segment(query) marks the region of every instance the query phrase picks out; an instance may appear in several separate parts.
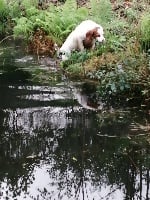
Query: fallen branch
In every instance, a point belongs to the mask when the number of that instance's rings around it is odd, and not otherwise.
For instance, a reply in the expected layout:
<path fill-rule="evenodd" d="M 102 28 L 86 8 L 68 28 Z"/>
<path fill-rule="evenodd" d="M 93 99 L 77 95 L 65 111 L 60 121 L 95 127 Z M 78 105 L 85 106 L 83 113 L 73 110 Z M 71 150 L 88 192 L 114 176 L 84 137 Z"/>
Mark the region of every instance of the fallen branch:
<path fill-rule="evenodd" d="M 0 41 L 0 44 L 4 41 L 13 36 L 14 35 L 10 35 L 8 36 L 7 36 Z"/>

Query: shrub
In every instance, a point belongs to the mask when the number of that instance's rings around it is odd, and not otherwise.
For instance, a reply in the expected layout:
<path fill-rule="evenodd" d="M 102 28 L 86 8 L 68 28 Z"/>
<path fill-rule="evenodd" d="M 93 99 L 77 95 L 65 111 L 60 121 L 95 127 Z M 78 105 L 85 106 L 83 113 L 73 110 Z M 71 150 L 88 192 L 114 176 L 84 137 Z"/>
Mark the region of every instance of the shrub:
<path fill-rule="evenodd" d="M 99 69 L 94 72 L 90 72 L 87 74 L 89 78 L 96 80 L 98 80 L 98 86 L 97 93 L 98 91 L 100 97 L 107 101 L 113 97 L 115 97 L 117 103 L 119 97 L 122 96 L 125 100 L 125 98 L 129 99 L 136 98 L 149 98 L 150 92 L 149 93 L 150 83 L 149 73 L 150 75 L 149 58 L 145 55 L 143 58 L 142 55 L 137 55 L 134 57 L 132 57 L 133 55 L 129 57 L 122 57 L 122 61 L 120 56 L 120 61 L 115 63 L 113 62 L 110 64 L 108 63 L 99 67 Z"/>

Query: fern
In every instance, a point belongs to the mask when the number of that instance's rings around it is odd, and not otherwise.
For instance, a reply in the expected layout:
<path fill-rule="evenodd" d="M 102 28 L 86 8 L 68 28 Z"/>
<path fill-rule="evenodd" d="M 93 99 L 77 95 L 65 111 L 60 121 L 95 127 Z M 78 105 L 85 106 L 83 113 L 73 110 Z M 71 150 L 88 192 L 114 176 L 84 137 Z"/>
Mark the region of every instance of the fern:
<path fill-rule="evenodd" d="M 78 21 L 84 20 L 88 17 L 89 13 L 89 10 L 88 12 L 87 8 L 83 7 L 77 9 L 76 17 Z"/>
<path fill-rule="evenodd" d="M 62 6 L 61 5 L 62 11 L 62 13 L 66 13 L 68 15 L 69 13 L 69 16 L 72 15 L 72 18 L 74 13 L 73 11 L 76 11 L 77 7 L 77 4 L 75 0 L 66 0 L 65 4 Z"/>
<path fill-rule="evenodd" d="M 1 15 L 1 18 L 6 11 L 6 7 L 7 9 L 6 4 L 5 0 L 0 0 L 0 17 Z"/>
<path fill-rule="evenodd" d="M 97 22 L 103 25 L 105 25 L 112 20 L 113 16 L 113 14 L 111 4 L 109 0 L 90 0 L 91 10 L 91 18 Z"/>
<path fill-rule="evenodd" d="M 15 37 L 22 36 L 26 38 L 28 38 L 31 34 L 33 30 L 32 31 L 33 26 L 32 22 L 25 17 L 23 17 L 18 19 L 17 20 L 17 26 L 14 27 L 14 35 Z"/>
<path fill-rule="evenodd" d="M 33 6 L 32 6 L 26 10 L 26 17 L 29 18 L 33 16 L 38 16 L 40 13 L 38 9 L 37 9 Z"/>
<path fill-rule="evenodd" d="M 29 4 L 29 0 L 27 1 L 26 2 L 26 17 L 17 18 L 15 19 L 16 25 L 14 28 L 14 35 L 17 36 L 20 34 L 27 38 L 29 37 L 32 32 L 38 28 L 41 28 L 47 32 L 56 42 L 61 43 L 75 27 L 78 24 L 84 19 L 86 19 L 88 15 L 88 10 L 85 8 L 78 8 L 77 10 L 77 5 L 76 0 L 67 0 L 63 5 L 56 7 L 54 5 L 50 5 L 49 9 L 48 10 L 40 11 L 33 6 L 28 7 L 27 5 Z M 24 3 L 26 1 L 25 0 L 22 2 Z M 33 5 L 34 0 L 31 4 Z M 22 26 L 22 31 L 21 29 Z"/>
<path fill-rule="evenodd" d="M 20 3 L 26 8 L 24 9 L 28 9 L 32 7 L 32 6 L 36 7 L 37 6 L 37 2 L 39 1 L 35 0 L 24 0 Z"/>
<path fill-rule="evenodd" d="M 10 13 L 9 11 L 9 16 L 13 19 L 19 17 L 23 16 L 22 15 L 22 13 L 20 11 L 20 7 L 18 1 L 13 2 L 15 1 L 11 1 L 8 3 L 8 7 L 11 9 L 9 9 Z"/>
<path fill-rule="evenodd" d="M 53 35 L 56 39 L 56 40 L 63 41 L 67 36 L 75 27 L 77 24 L 88 16 L 88 10 L 85 8 L 81 8 L 77 9 L 77 5 L 76 0 L 67 0 L 64 4 L 58 7 L 50 6 L 49 10 L 50 11 L 46 13 L 47 17 L 45 18 L 47 19 L 49 24 L 50 24 L 49 29 L 49 33 Z"/>

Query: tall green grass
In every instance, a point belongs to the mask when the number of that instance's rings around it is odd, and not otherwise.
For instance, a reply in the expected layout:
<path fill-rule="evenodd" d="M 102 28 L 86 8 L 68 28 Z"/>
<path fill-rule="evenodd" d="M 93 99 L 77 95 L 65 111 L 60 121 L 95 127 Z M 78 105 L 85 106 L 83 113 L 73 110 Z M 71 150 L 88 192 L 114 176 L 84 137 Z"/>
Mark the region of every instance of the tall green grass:
<path fill-rule="evenodd" d="M 144 14 L 141 19 L 140 26 L 140 27 L 141 39 L 140 37 L 142 44 L 142 48 L 143 46 L 144 50 L 148 50 L 149 49 L 150 51 L 150 13 L 144 13 Z"/>

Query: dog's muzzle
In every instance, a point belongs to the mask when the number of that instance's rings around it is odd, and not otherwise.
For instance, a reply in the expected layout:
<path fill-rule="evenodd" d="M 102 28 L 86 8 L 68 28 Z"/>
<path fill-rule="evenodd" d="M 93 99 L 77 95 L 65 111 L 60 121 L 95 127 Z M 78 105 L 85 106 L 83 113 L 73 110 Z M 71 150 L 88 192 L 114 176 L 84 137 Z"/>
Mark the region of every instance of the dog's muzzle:
<path fill-rule="evenodd" d="M 60 50 L 57 54 L 57 58 L 62 59 L 63 55 L 65 55 L 65 52 L 60 52 Z"/>

